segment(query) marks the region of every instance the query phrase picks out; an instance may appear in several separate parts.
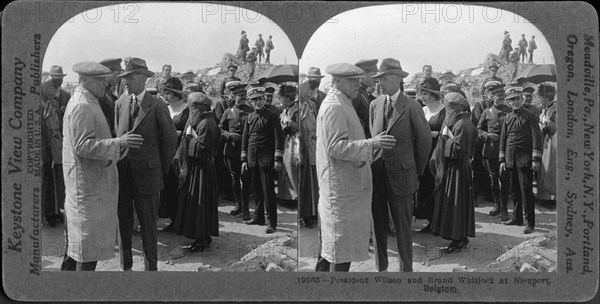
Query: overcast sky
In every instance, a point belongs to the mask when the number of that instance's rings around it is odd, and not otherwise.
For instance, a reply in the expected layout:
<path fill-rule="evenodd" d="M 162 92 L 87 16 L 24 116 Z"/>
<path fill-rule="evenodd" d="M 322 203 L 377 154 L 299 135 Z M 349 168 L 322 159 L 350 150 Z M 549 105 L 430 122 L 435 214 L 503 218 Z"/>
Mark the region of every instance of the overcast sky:
<path fill-rule="evenodd" d="M 297 64 L 296 54 L 290 41 L 281 29 L 265 16 L 246 10 L 242 10 L 229 6 L 194 3 L 140 3 L 135 4 L 104 7 L 75 16 L 72 21 L 66 22 L 55 34 L 49 44 L 43 63 L 43 70 L 48 72 L 52 65 L 61 65 L 66 73 L 65 82 L 77 82 L 77 75 L 71 70 L 74 64 L 83 61 L 98 61 L 107 58 L 135 56 L 145 59 L 151 71 L 160 71 L 163 64 L 170 63 L 173 67 L 173 71 L 182 73 L 189 69 L 194 70 L 213 66 L 221 61 L 225 52 L 236 54 L 242 29 L 247 32 L 251 48 L 261 32 L 265 41 L 272 34 L 275 47 L 271 54 L 271 62 L 275 64 L 292 63 Z"/>
<path fill-rule="evenodd" d="M 484 61 L 488 53 L 499 54 L 505 30 L 509 31 L 514 48 L 524 33 L 528 42 L 534 34 L 538 49 L 534 52 L 534 63 L 554 63 L 554 59 L 548 43 L 540 31 L 531 23 L 521 17 L 507 11 L 467 5 L 451 4 L 406 5 L 394 4 L 355 9 L 341 14 L 319 28 L 308 43 L 300 61 L 300 71 L 306 73 L 310 66 L 320 67 L 324 74 L 326 66 L 338 62 L 354 63 L 359 60 L 377 58 L 381 62 L 382 58 L 393 57 L 400 61 L 404 70 L 410 73 L 409 78 L 421 71 L 423 65 L 432 64 L 434 72 L 442 72 L 450 69 L 456 74 L 463 69 L 476 67 Z M 322 87 L 331 80 L 328 74 L 322 82 Z"/>

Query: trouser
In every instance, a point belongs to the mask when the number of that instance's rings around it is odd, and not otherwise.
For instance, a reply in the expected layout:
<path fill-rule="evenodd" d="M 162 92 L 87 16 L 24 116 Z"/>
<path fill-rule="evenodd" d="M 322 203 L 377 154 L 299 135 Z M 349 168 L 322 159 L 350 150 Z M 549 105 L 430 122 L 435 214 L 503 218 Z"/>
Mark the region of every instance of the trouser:
<path fill-rule="evenodd" d="M 257 166 L 251 169 L 254 198 L 256 202 L 255 219 L 260 222 L 265 222 L 265 203 L 266 205 L 266 209 L 268 224 L 271 227 L 276 228 L 277 224 L 277 214 L 276 197 L 274 189 L 274 178 L 273 167 L 261 167 Z"/>
<path fill-rule="evenodd" d="M 527 226 L 533 228 L 535 227 L 535 206 L 534 208 L 535 198 L 532 189 L 532 184 L 533 172 L 531 168 L 527 167 L 519 168 L 514 163 L 513 168 L 509 169 L 511 183 L 512 195 L 515 206 L 511 219 L 523 224 L 523 211 L 525 214 L 525 218 Z"/>
<path fill-rule="evenodd" d="M 388 224 L 387 226 L 388 210 L 391 215 L 394 224 L 397 244 L 399 255 L 400 271 L 405 272 L 412 272 L 412 263 L 413 259 L 412 244 L 412 234 L 413 194 L 400 196 L 394 194 L 384 167 L 382 167 L 382 172 L 377 183 L 375 183 L 373 191 L 372 210 L 375 236 L 376 264 L 378 271 L 382 271 L 387 270 L 388 266 L 387 246 Z"/>
<path fill-rule="evenodd" d="M 527 58 L 527 56 L 526 51 L 525 53 L 524 51 L 520 53 L 522 61 L 521 59 L 521 61 L 524 63 L 526 58 Z"/>
<path fill-rule="evenodd" d="M 134 177 L 130 173 L 120 176 L 120 185 L 118 206 L 119 238 L 119 243 L 120 263 L 122 270 L 129 270 L 133 267 L 132 251 L 133 219 L 133 213 L 134 206 L 141 228 L 142 241 L 145 258 L 145 271 L 157 271 L 157 222 L 158 216 L 157 212 L 158 206 L 158 193 L 146 194 L 140 193 L 135 183 Z M 130 172 L 131 168 L 127 167 L 127 171 Z"/>
<path fill-rule="evenodd" d="M 264 51 L 266 52 L 266 56 L 265 63 L 270 63 L 270 51 Z"/>
<path fill-rule="evenodd" d="M 249 172 L 244 172 L 244 174 L 241 174 L 241 159 L 237 158 L 227 157 L 225 159 L 225 164 L 230 173 L 232 182 L 231 181 L 231 185 L 235 199 L 236 203 L 240 205 L 243 210 L 248 210 L 249 206 L 249 198 L 252 190 L 251 183 L 251 177 Z"/>
<path fill-rule="evenodd" d="M 529 51 L 529 61 L 528 61 L 529 63 L 533 63 L 533 51 Z"/>
<path fill-rule="evenodd" d="M 60 209 L 64 209 L 65 193 L 65 188 L 62 164 L 53 164 L 51 160 L 50 162 L 44 163 L 42 167 L 43 175 L 41 187 L 42 215 L 47 218 L 56 215 L 60 215 Z"/>
<path fill-rule="evenodd" d="M 258 58 L 258 59 L 259 64 L 262 60 L 263 56 L 263 52 L 261 51 L 259 52 L 257 52 Z"/>
<path fill-rule="evenodd" d="M 484 157 L 484 165 L 488 172 L 490 177 L 490 184 L 496 208 L 500 208 L 507 205 L 509 188 L 508 178 L 508 174 L 505 173 L 500 175 L 499 170 L 500 163 L 498 158 L 492 158 Z"/>
<path fill-rule="evenodd" d="M 351 262 L 342 263 L 334 264 L 336 263 L 331 263 L 319 255 L 315 271 L 320 272 L 348 272 L 350 268 L 351 264 Z M 333 265 L 333 267 L 330 266 Z"/>

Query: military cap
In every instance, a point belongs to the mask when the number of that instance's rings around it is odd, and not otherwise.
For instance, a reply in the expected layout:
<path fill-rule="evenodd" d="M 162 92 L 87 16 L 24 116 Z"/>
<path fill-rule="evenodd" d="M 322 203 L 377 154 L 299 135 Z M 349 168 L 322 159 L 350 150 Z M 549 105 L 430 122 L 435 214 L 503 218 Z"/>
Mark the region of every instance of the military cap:
<path fill-rule="evenodd" d="M 107 67 L 113 71 L 123 71 L 123 69 L 121 66 L 122 59 L 120 58 L 107 58 L 100 61 L 100 65 L 101 64 Z"/>
<path fill-rule="evenodd" d="M 355 65 L 365 71 L 366 73 L 371 72 L 377 72 L 378 70 L 377 66 L 378 60 L 379 59 L 364 59 L 355 63 Z"/>
<path fill-rule="evenodd" d="M 264 88 L 260 87 L 255 87 L 248 90 L 248 99 L 252 99 L 262 97 L 264 96 Z"/>
<path fill-rule="evenodd" d="M 239 81 L 231 81 L 233 82 L 228 82 L 226 85 L 226 87 L 231 93 L 236 94 L 236 95 L 246 91 L 246 84 L 242 83 Z"/>
<path fill-rule="evenodd" d="M 241 34 L 245 34 L 246 32 L 247 31 L 243 30 L 242 29 Z"/>
<path fill-rule="evenodd" d="M 111 71 L 109 68 L 104 66 L 99 63 L 90 61 L 86 61 L 78 63 L 73 66 L 73 71 L 80 75 L 83 75 L 97 77 L 107 77 L 110 75 Z"/>
<path fill-rule="evenodd" d="M 453 70 L 447 70 L 439 76 L 439 79 L 441 79 L 449 77 L 454 77 L 458 76 L 456 75 L 451 71 Z"/>
<path fill-rule="evenodd" d="M 505 99 L 507 100 L 518 97 L 521 97 L 523 92 L 523 88 L 521 87 L 511 87 L 505 91 L 506 96 Z"/>
<path fill-rule="evenodd" d="M 273 95 L 275 91 L 275 88 L 273 87 L 268 87 L 266 88 L 265 89 L 265 95 Z"/>
<path fill-rule="evenodd" d="M 403 78 L 407 77 L 409 74 L 403 70 L 400 63 L 401 62 L 396 59 L 392 58 L 384 58 L 381 63 L 378 72 L 373 77 L 373 78 L 377 78 L 383 76 L 383 75 L 392 74 L 397 75 Z"/>
<path fill-rule="evenodd" d="M 509 34 L 509 33 L 506 29 L 504 32 L 504 35 Z"/>
<path fill-rule="evenodd" d="M 188 70 L 180 76 L 182 78 L 190 76 L 195 77 L 196 77 L 196 75 L 192 70 Z"/>
<path fill-rule="evenodd" d="M 227 69 L 230 70 L 236 70 L 238 69 L 237 65 L 233 64 L 229 65 Z"/>
<path fill-rule="evenodd" d="M 497 66 L 494 62 L 492 65 L 490 65 L 488 69 L 490 70 L 495 69 L 497 71 L 499 69 L 498 64 Z"/>
<path fill-rule="evenodd" d="M 523 88 L 523 94 L 532 94 L 535 90 L 533 86 L 527 86 Z"/>
<path fill-rule="evenodd" d="M 326 72 L 336 77 L 347 78 L 359 78 L 364 75 L 364 71 L 356 66 L 349 63 L 336 63 L 326 67 Z"/>
<path fill-rule="evenodd" d="M 500 82 L 500 81 L 493 80 L 485 83 L 485 89 L 493 94 L 501 91 L 504 89 L 505 85 Z"/>

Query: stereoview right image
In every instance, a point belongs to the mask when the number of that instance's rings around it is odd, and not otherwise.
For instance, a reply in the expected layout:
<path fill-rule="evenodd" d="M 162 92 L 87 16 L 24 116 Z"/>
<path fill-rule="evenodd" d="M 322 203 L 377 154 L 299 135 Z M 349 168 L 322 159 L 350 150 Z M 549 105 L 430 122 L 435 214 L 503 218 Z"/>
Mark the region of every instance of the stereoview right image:
<path fill-rule="evenodd" d="M 408 3 L 356 9 L 342 13 L 322 25 L 313 35 L 300 58 L 299 114 L 296 118 L 301 130 L 297 161 L 299 176 L 299 226 L 298 239 L 299 271 L 356 272 L 555 272 L 557 263 L 556 206 L 557 91 L 555 59 L 547 41 L 535 25 L 524 18 L 507 11 L 477 6 L 453 5 L 451 11 L 440 4 L 412 5 L 413 15 L 405 14 Z"/>

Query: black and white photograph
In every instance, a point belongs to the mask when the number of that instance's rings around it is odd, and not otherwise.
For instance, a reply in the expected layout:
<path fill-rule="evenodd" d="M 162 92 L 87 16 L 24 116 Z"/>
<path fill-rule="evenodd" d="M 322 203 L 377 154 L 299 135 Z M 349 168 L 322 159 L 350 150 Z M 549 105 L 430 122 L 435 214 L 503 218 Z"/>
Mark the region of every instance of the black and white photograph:
<path fill-rule="evenodd" d="M 301 85 L 300 105 L 317 109 L 312 115 L 313 145 L 313 177 L 303 176 L 307 181 L 318 180 L 312 198 L 319 207 L 305 217 L 299 229 L 299 271 L 403 272 L 502 271 L 556 271 L 556 111 L 557 95 L 555 58 L 543 34 L 526 19 L 507 11 L 488 13 L 483 6 L 456 5 L 444 14 L 403 16 L 411 5 L 381 5 L 347 11 L 334 17 L 335 21 L 323 24 L 311 37 L 300 60 L 300 70 L 308 75 Z M 423 10 L 440 11 L 440 5 L 432 4 Z"/>
<path fill-rule="evenodd" d="M 485 2 L 249 1 L 223 2 L 14 0 L 2 10 L 2 302 L 44 301 L 231 302 L 597 302 L 599 262 L 599 91 L 598 13 L 586 2 Z"/>
<path fill-rule="evenodd" d="M 43 59 L 42 182 L 43 246 L 57 248 L 42 257 L 43 271 L 267 271 L 296 271 L 297 197 L 284 166 L 286 134 L 278 116 L 294 99 L 298 76 L 297 58 L 289 40 L 282 30 L 265 16 L 250 11 L 238 22 L 223 23 L 220 16 L 205 16 L 201 12 L 215 7 L 181 3 L 135 3 L 120 8 L 140 12 L 118 24 L 108 17 L 116 6 L 106 6 L 81 13 L 62 26 L 52 38 Z M 236 7 L 220 7 L 225 11 L 235 11 Z M 89 20 L 103 14 L 95 23 Z"/>

